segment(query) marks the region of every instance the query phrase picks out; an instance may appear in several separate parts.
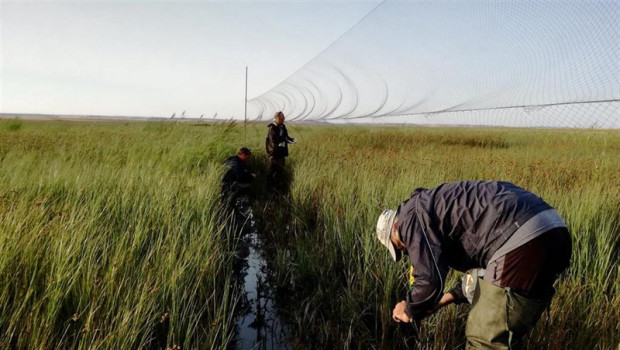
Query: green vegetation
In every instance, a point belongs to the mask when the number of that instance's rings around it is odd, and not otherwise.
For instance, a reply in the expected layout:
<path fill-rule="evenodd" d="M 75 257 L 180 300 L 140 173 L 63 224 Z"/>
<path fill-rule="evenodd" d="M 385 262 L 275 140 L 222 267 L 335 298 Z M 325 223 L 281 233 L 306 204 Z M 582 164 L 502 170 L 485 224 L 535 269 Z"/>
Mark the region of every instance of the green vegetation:
<path fill-rule="evenodd" d="M 265 242 L 272 281 L 283 316 L 293 333 L 292 344 L 298 348 L 402 348 L 415 332 L 412 325 L 396 325 L 391 319 L 391 309 L 404 293 L 406 263 L 394 264 L 374 237 L 374 226 L 381 209 L 398 205 L 415 187 L 433 187 L 443 182 L 471 179 L 508 180 L 539 194 L 564 216 L 573 234 L 573 256 L 571 268 L 559 281 L 549 316 L 544 315 L 526 344 L 529 349 L 611 349 L 620 342 L 620 142 L 619 131 L 304 126 L 288 124 L 289 133 L 298 139 L 287 164 L 292 176 L 289 198 L 275 195 L 263 186 L 266 182 L 264 150 L 265 124 L 247 125 L 247 135 L 241 124 L 0 121 L 0 347 L 33 348 L 156 348 L 164 332 L 168 347 L 221 349 L 230 345 L 234 336 L 234 313 L 239 297 L 232 285 L 235 247 L 227 242 L 237 233 L 221 224 L 219 194 L 222 161 L 244 143 L 256 152 L 251 165 L 258 174 L 254 207 Z M 413 339 L 421 349 L 451 349 L 463 343 L 467 306 L 449 307 L 424 321 Z"/>

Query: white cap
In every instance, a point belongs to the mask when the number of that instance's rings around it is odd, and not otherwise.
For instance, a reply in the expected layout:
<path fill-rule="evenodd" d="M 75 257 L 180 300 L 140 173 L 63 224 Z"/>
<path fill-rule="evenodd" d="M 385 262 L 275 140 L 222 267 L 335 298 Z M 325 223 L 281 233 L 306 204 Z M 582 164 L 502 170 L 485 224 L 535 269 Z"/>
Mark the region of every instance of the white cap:
<path fill-rule="evenodd" d="M 396 217 L 396 211 L 391 209 L 385 209 L 379 217 L 377 222 L 376 231 L 377 237 L 382 244 L 386 246 L 393 260 L 396 261 L 396 252 L 390 238 L 395 217 Z"/>

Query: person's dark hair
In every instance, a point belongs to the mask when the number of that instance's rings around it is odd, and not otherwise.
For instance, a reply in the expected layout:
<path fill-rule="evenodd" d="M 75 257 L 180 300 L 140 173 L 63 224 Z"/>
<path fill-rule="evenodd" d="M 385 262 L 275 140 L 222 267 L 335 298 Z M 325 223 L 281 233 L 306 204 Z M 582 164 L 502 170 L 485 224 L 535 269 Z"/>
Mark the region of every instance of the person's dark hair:
<path fill-rule="evenodd" d="M 239 155 L 243 154 L 246 155 L 251 155 L 251 153 L 250 149 L 246 148 L 247 147 L 243 147 L 239 149 L 238 154 Z"/>

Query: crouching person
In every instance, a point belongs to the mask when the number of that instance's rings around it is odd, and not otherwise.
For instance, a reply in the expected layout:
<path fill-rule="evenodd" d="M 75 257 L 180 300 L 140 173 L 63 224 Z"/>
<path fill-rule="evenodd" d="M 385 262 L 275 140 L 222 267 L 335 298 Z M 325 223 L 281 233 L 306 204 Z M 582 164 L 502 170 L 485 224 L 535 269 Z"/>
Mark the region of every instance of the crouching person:
<path fill-rule="evenodd" d="M 241 198 L 248 195 L 252 182 L 256 176 L 255 174 L 250 172 L 246 165 L 251 155 L 251 151 L 247 148 L 244 147 L 239 150 L 237 154 L 226 159 L 224 163 L 229 169 L 223 174 L 221 196 L 223 202 L 230 206 L 234 206 L 237 201 Z"/>
<path fill-rule="evenodd" d="M 552 207 L 534 194 L 507 182 L 470 181 L 443 184 L 433 189 L 418 189 L 395 210 L 384 210 L 377 223 L 376 233 L 381 243 L 386 246 L 395 261 L 403 254 L 408 256 L 411 263 L 410 276 L 411 289 L 406 299 L 395 305 L 392 317 L 397 322 L 409 322 L 420 319 L 451 303 L 467 302 L 465 287 L 472 288 L 471 307 L 466 325 L 467 349 L 510 349 L 519 345 L 519 340 L 534 326 L 553 297 L 554 291 L 553 285 L 558 275 L 568 267 L 571 254 L 571 238 L 565 223 Z M 447 293 L 443 294 L 445 278 L 450 267 L 463 272 L 474 269 L 484 269 L 466 285 L 460 281 Z"/>

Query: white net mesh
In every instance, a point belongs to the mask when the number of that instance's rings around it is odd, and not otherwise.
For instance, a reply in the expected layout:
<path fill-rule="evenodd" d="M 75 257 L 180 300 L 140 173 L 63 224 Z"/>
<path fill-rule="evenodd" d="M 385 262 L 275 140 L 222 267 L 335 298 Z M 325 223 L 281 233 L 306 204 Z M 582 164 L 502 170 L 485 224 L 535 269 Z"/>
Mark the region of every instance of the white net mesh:
<path fill-rule="evenodd" d="M 249 101 L 249 113 L 259 119 L 271 118 L 276 111 L 283 110 L 289 120 L 319 120 L 335 122 L 363 122 L 441 124 L 619 128 L 620 121 L 620 3 L 615 1 L 547 2 L 512 1 L 508 2 L 407 2 L 387 1 L 382 3 L 337 41 L 292 75 L 269 91 Z"/>

